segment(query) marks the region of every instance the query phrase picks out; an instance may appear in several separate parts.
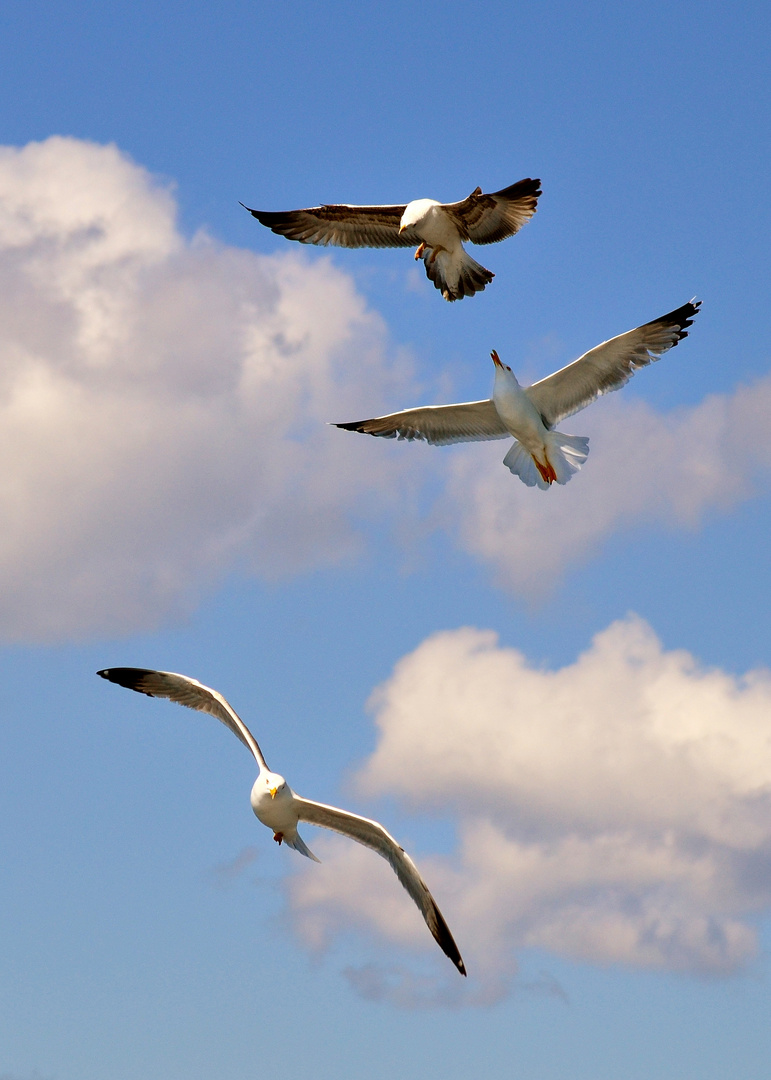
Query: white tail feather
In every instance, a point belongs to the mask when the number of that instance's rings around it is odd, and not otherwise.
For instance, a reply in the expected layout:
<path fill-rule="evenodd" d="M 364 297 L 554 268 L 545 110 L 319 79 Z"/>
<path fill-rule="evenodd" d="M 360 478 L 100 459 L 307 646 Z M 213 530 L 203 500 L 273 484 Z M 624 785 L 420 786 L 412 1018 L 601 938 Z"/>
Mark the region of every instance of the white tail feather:
<path fill-rule="evenodd" d="M 571 478 L 574 473 L 580 470 L 589 453 L 589 439 L 585 437 L 574 436 L 555 431 L 547 433 L 546 443 L 549 460 L 553 467 L 559 484 L 566 484 Z"/>
<path fill-rule="evenodd" d="M 575 472 L 579 471 L 589 452 L 589 438 L 576 436 L 553 431 L 546 434 L 546 451 L 549 463 L 553 468 L 557 483 L 563 485 L 567 483 Z M 532 456 L 523 448 L 519 442 L 515 441 L 502 462 L 529 487 L 536 486 L 544 490 L 548 489 L 549 484 L 541 475 Z"/>
<path fill-rule="evenodd" d="M 545 490 L 549 485 L 541 477 L 537 469 L 533 458 L 521 445 L 516 439 L 504 458 L 503 463 L 514 475 L 518 475 L 523 482 L 529 487 L 538 486 Z"/>
<path fill-rule="evenodd" d="M 310 850 L 301 838 L 298 832 L 296 833 L 294 838 L 290 840 L 285 835 L 284 841 L 287 845 L 305 856 L 316 862 L 321 862 Z"/>

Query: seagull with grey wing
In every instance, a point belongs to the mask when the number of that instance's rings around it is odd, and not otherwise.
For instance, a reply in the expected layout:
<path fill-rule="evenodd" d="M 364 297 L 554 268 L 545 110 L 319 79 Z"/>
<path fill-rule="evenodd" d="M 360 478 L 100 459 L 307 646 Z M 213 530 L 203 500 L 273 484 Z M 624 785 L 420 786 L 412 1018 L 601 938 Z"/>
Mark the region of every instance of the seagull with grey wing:
<path fill-rule="evenodd" d="M 297 824 L 302 821 L 340 833 L 375 851 L 388 861 L 403 886 L 416 904 L 435 940 L 462 975 L 466 975 L 465 966 L 448 926 L 414 863 L 393 837 L 377 822 L 340 809 L 299 797 L 289 786 L 283 776 L 270 770 L 254 736 L 222 695 L 192 678 L 175 673 L 135 668 L 114 668 L 98 671 L 98 675 L 112 682 L 152 697 L 164 698 L 216 717 L 250 750 L 260 770 L 251 791 L 251 803 L 254 813 L 261 822 L 273 831 L 275 842 L 283 843 L 314 861 L 319 861 L 300 837 Z"/>
<path fill-rule="evenodd" d="M 535 214 L 540 191 L 540 180 L 527 178 L 497 192 L 486 194 L 478 186 L 467 199 L 446 205 L 431 199 L 418 199 L 407 204 L 374 206 L 328 205 L 285 212 L 268 212 L 245 207 L 256 219 L 276 233 L 301 243 L 355 248 L 416 246 L 415 259 L 423 258 L 427 275 L 446 300 L 453 301 L 482 291 L 495 275 L 478 263 L 464 250 L 463 241 L 488 245 L 513 235 Z"/>
<path fill-rule="evenodd" d="M 491 399 L 452 405 L 419 407 L 367 420 L 331 425 L 380 437 L 424 441 L 437 445 L 514 437 L 515 441 L 502 462 L 528 486 L 548 489 L 552 483 L 566 484 L 589 456 L 588 439 L 554 430 L 558 423 L 589 405 L 599 396 L 622 387 L 639 368 L 649 365 L 684 338 L 702 302 L 694 300 L 659 318 L 602 343 L 562 369 L 529 387 L 522 387 L 508 365 L 503 364 L 495 350 L 491 355 L 496 371 Z"/>

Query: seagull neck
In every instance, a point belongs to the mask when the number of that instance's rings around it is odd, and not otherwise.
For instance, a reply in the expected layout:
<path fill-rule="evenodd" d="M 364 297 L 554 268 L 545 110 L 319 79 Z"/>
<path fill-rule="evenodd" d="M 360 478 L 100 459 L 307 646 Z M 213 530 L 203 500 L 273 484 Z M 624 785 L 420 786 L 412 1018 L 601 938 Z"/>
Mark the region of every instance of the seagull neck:
<path fill-rule="evenodd" d="M 510 370 L 504 369 L 496 369 L 496 375 L 494 387 L 494 398 L 496 394 L 503 396 L 522 391 L 520 385 L 515 375 Z"/>

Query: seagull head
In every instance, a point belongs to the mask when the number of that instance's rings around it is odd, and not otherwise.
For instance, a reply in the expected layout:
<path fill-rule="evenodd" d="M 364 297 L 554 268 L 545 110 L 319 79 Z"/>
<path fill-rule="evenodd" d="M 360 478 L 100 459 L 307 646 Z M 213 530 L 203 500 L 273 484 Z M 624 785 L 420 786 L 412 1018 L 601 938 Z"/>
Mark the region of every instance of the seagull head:
<path fill-rule="evenodd" d="M 495 374 L 496 384 L 500 381 L 504 384 L 510 384 L 519 385 L 517 380 L 513 373 L 511 368 L 503 363 L 494 349 L 491 353 L 491 357 L 495 366 Z"/>
<path fill-rule="evenodd" d="M 260 779 L 271 799 L 275 799 L 277 795 L 279 795 L 286 790 L 286 781 L 281 775 L 269 771 L 265 771 Z"/>
<path fill-rule="evenodd" d="M 510 366 L 503 364 L 498 355 L 494 349 L 491 353 L 491 358 L 496 368 L 502 371 L 508 372 L 509 374 L 513 374 Z"/>
<path fill-rule="evenodd" d="M 404 212 L 401 218 L 399 232 L 401 233 L 411 227 L 419 227 L 433 207 L 441 205 L 434 200 L 426 199 L 421 199 L 413 201 L 406 205 Z"/>

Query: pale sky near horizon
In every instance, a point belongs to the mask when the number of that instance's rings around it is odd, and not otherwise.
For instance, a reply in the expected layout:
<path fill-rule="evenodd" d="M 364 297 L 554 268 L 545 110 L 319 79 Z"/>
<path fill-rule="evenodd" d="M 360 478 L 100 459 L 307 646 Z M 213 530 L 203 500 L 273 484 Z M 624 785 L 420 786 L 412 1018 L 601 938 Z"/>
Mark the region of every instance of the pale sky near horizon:
<path fill-rule="evenodd" d="M 0 364 L 2 721 L 0 725 L 0 1080 L 130 1080 L 281 1075 L 378 1080 L 401 1073 L 445 1080 L 480 1074 L 528 1080 L 766 1080 L 771 1048 L 771 641 L 768 567 L 771 377 L 768 289 L 768 13 L 758 4 L 539 5 L 348 5 L 11 3 L 0 14 Z M 411 406 L 488 397 L 494 347 L 524 382 L 542 377 L 601 342 L 696 297 L 704 302 L 687 339 L 624 387 L 563 424 L 592 442 L 587 464 L 565 489 L 528 490 L 502 466 L 505 442 L 437 448 L 365 438 L 326 425 Z M 513 240 L 472 251 L 497 276 L 483 294 L 447 305 L 409 252 L 304 248 L 272 235 L 237 204 L 280 210 L 326 202 L 449 201 L 531 176 L 543 181 L 537 215 Z M 184 671 L 223 692 L 298 793 L 380 819 L 418 862 L 460 946 L 470 977 L 459 979 L 386 864 L 369 851 L 305 827 L 320 867 L 273 843 L 248 806 L 254 762 L 215 720 L 102 683 L 95 670 L 121 664 Z"/>

